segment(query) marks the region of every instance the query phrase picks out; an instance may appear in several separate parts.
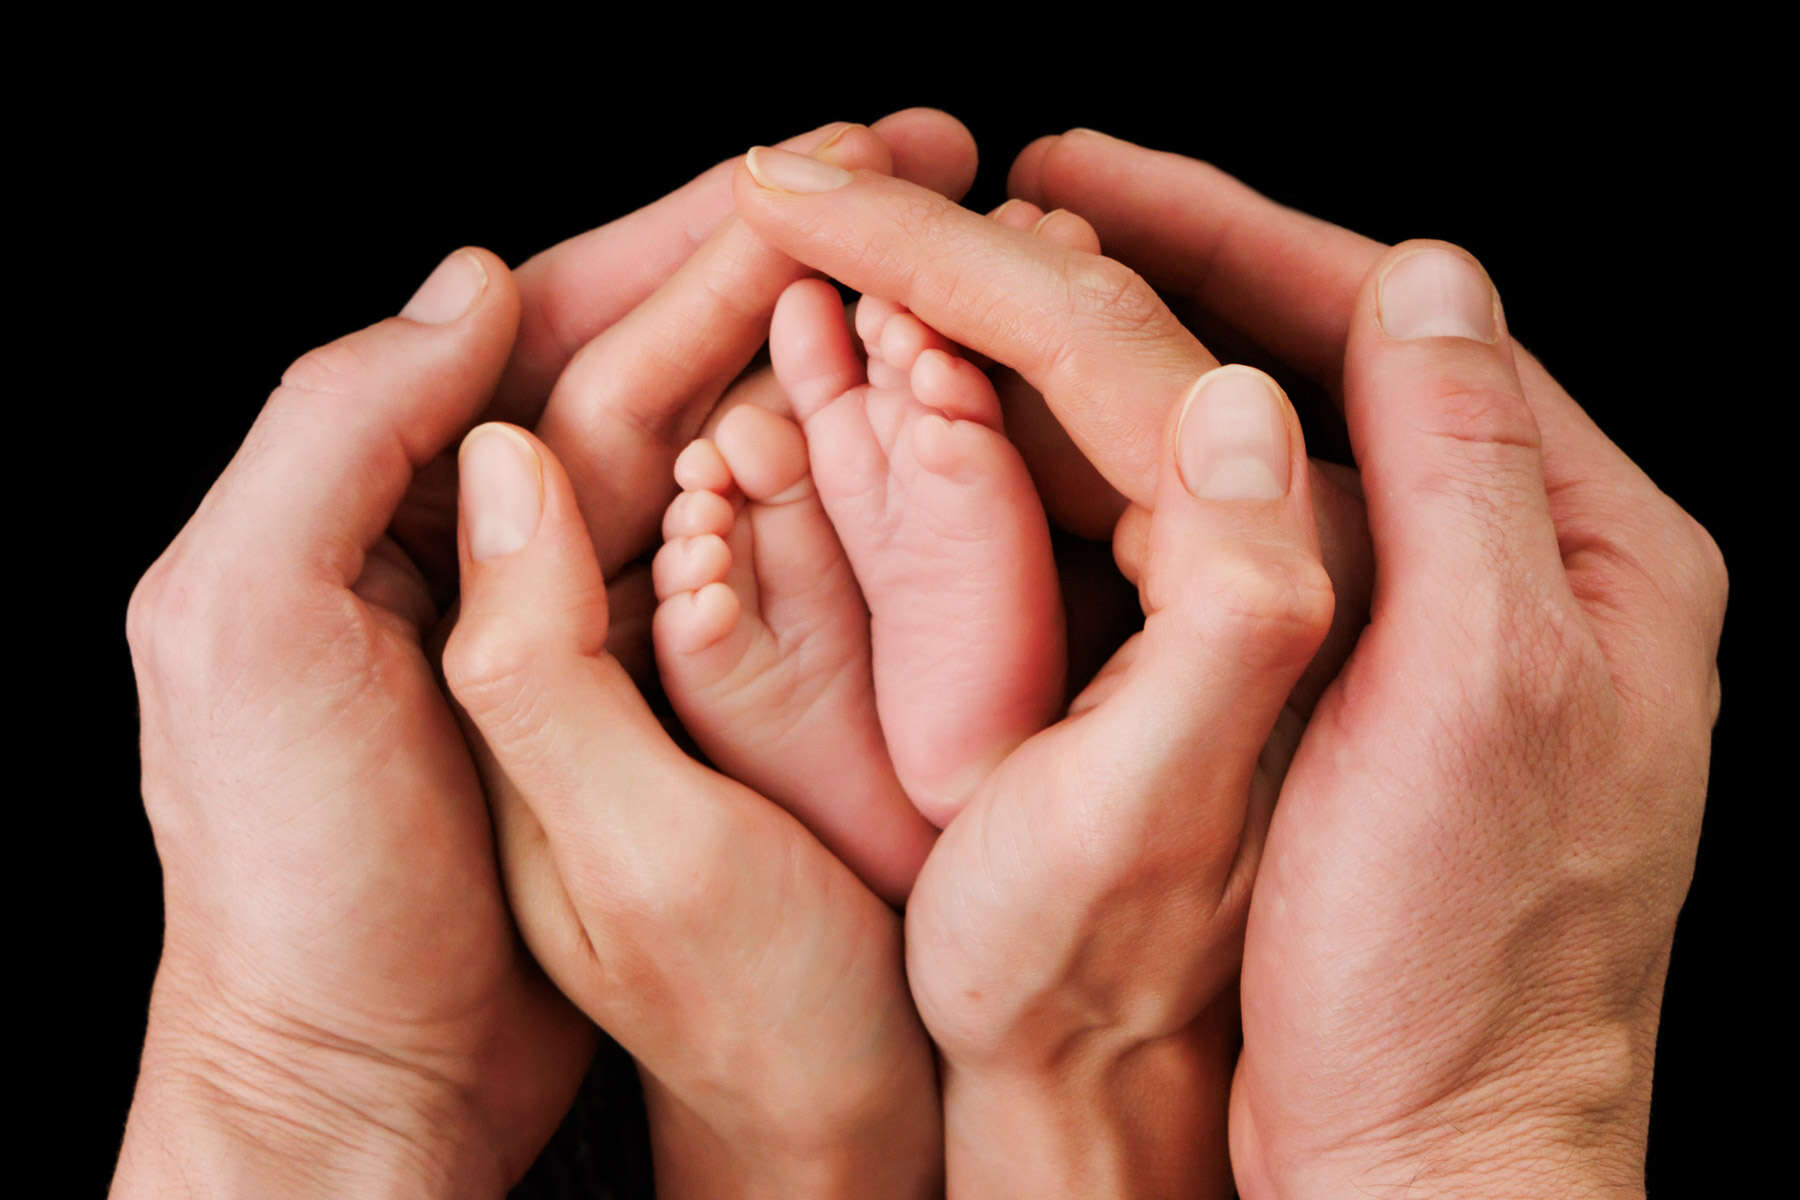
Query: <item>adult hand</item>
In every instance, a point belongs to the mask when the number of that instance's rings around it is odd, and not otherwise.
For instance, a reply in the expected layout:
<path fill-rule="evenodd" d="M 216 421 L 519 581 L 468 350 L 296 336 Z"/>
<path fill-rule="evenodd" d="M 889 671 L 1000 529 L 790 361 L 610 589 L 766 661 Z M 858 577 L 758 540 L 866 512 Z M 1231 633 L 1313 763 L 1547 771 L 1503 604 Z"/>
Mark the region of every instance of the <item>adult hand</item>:
<path fill-rule="evenodd" d="M 1021 191 L 1082 206 L 1113 245 L 1183 285 L 1238 329 L 1341 389 L 1366 488 L 1378 570 L 1373 622 L 1313 719 L 1283 791 L 1251 912 L 1243 981 L 1245 1047 L 1233 1098 L 1233 1154 L 1245 1196 L 1307 1196 L 1408 1187 L 1442 1195 L 1640 1195 L 1657 1016 L 1675 918 L 1690 881 L 1719 694 L 1716 655 L 1727 584 L 1714 542 L 1617 449 L 1529 354 L 1510 339 L 1490 280 L 1467 254 L 1439 243 L 1410 243 L 1390 249 L 1272 204 L 1212 168 L 1084 132 L 1035 144 L 1014 169 Z"/>
<path fill-rule="evenodd" d="M 496 1195 L 521 1176 L 564 1112 L 591 1053 L 591 1029 L 523 954 L 502 898 L 479 779 L 420 642 L 435 615 L 421 576 L 385 532 L 417 468 L 452 441 L 487 401 L 513 343 L 519 300 L 506 267 L 484 251 L 457 251 L 439 267 L 399 316 L 313 352 L 290 367 L 231 465 L 133 595 L 127 628 L 140 690 L 144 799 L 163 866 L 167 923 L 140 1076 L 115 1183 L 114 1195 L 208 1193 Z"/>
<path fill-rule="evenodd" d="M 1186 1194 L 1229 1190 L 1224 1109 L 1234 1054 L 1234 989 L 1244 915 L 1271 804 L 1298 724 L 1281 713 L 1332 617 L 1331 587 L 1321 566 L 1305 449 L 1286 397 L 1261 373 L 1218 365 L 1128 271 L 1066 242 L 1032 236 L 881 176 L 844 173 L 836 189 L 806 194 L 769 189 L 747 172 L 738 178 L 739 213 L 775 245 L 861 290 L 906 304 L 937 329 L 1017 371 L 1046 398 L 1118 492 L 1151 509 L 1142 577 L 1145 626 L 1074 703 L 1069 717 L 1026 743 L 998 769 L 933 848 L 907 906 L 908 973 L 920 1012 L 942 1054 L 948 1169 L 952 1190 L 973 1194 Z"/>
<path fill-rule="evenodd" d="M 560 987 L 629 1050 L 640 1066 L 652 1122 L 659 1195 L 918 1196 L 931 1194 L 941 1177 L 941 1133 L 932 1053 L 906 990 L 898 917 L 787 812 L 691 759 L 670 741 L 619 663 L 607 651 L 608 593 L 569 478 L 547 446 L 514 427 L 486 424 L 470 434 L 462 453 L 463 585 L 461 614 L 444 654 L 446 680 L 475 728 L 514 909 L 529 944 Z"/>

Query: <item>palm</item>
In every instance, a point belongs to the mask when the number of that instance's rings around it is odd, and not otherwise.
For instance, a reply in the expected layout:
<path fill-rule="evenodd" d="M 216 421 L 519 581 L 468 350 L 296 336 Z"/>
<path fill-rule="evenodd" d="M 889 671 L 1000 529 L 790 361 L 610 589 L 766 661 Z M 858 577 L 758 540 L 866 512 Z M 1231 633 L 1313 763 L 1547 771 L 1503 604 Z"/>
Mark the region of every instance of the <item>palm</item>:
<path fill-rule="evenodd" d="M 560 1117 L 586 1064 L 592 1033 L 570 1006 L 544 981 L 518 945 L 499 887 L 483 793 L 449 705 L 439 692 L 412 619 L 418 597 L 391 592 L 388 607 L 333 587 L 321 590 L 309 627 L 289 634 L 317 668 L 298 689 L 290 676 L 247 686 L 219 732 L 241 745 L 261 743 L 259 778 L 238 781 L 250 802 L 209 807 L 207 817 L 231 822 L 204 839 L 216 858 L 205 877 L 218 940 L 229 948 L 240 990 L 260 990 L 267 1007 L 346 1048 L 455 1082 L 493 1129 L 506 1130 L 516 1143 L 495 1148 L 520 1171 Z M 184 873 L 170 862 L 172 888 Z"/>

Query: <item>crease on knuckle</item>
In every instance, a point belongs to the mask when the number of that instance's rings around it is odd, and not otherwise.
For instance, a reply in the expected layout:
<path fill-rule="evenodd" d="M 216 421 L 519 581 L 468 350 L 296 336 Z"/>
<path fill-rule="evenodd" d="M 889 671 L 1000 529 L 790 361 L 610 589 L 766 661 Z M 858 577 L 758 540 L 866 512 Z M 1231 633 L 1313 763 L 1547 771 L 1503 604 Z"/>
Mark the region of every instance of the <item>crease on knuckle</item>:
<path fill-rule="evenodd" d="M 1208 567 L 1209 583 L 1204 600 L 1199 603 L 1200 617 L 1215 644 L 1248 661 L 1271 664 L 1308 661 L 1329 629 L 1336 601 L 1329 575 L 1317 558 L 1290 548 L 1257 547 L 1214 558 Z"/>
<path fill-rule="evenodd" d="M 1510 457 L 1523 450 L 1535 456 L 1541 448 L 1540 431 L 1527 403 L 1518 392 L 1494 386 L 1470 385 L 1448 380 L 1442 382 L 1426 396 L 1423 411 L 1430 414 L 1422 431 L 1435 438 L 1464 443 L 1469 447 L 1492 447 L 1497 456 Z"/>
<path fill-rule="evenodd" d="M 539 689 L 531 685 L 537 661 L 532 648 L 491 621 L 475 627 L 460 621 L 443 649 L 442 665 L 445 682 L 456 700 L 490 739 L 512 742 L 530 734 L 544 719 L 536 699 Z"/>
<path fill-rule="evenodd" d="M 1116 260 L 1097 255 L 1075 255 L 1066 274 L 1067 299 L 1070 311 L 1078 321 L 1095 331 L 1116 336 L 1138 336 L 1160 334 L 1166 327 L 1171 314 L 1150 285 L 1135 271 Z"/>
<path fill-rule="evenodd" d="M 356 338 L 342 338 L 311 350 L 300 356 L 283 372 L 278 390 L 313 395 L 352 399 L 364 391 L 375 364 L 360 350 Z"/>

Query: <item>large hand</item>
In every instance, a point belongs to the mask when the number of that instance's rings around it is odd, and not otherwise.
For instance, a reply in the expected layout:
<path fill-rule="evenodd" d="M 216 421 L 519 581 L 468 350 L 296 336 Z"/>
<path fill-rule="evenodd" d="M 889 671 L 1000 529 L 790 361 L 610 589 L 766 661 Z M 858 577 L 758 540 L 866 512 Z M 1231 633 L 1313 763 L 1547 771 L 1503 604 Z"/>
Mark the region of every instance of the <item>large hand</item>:
<path fill-rule="evenodd" d="M 903 979 L 899 918 L 790 816 L 763 798 L 692 761 L 668 739 L 616 659 L 607 653 L 607 591 L 569 479 L 545 445 L 509 426 L 483 426 L 470 435 L 463 452 L 463 608 L 444 656 L 446 678 L 476 730 L 513 904 L 528 942 L 562 989 L 628 1049 L 639 1063 L 652 1119 L 659 1195 L 927 1195 L 939 1177 L 941 1138 L 933 1062 Z"/>
<path fill-rule="evenodd" d="M 1197 296 L 1211 313 L 1343 392 L 1359 462 L 1367 474 L 1379 580 L 1373 624 L 1315 718 L 1283 794 L 1253 907 L 1244 975 L 1246 1049 L 1234 1099 L 1234 1153 L 1245 1195 L 1333 1195 L 1405 1185 L 1444 1195 L 1639 1193 L 1658 1005 L 1675 916 L 1690 878 L 1719 689 L 1715 661 L 1725 593 L 1724 569 L 1712 540 L 1611 444 L 1539 364 L 1508 337 L 1486 275 L 1455 249 L 1417 244 L 1391 249 L 1271 203 L 1211 167 L 1082 132 L 1033 144 L 1013 170 L 1018 191 L 1087 212 L 1114 247 Z"/>
<path fill-rule="evenodd" d="M 114 1187 L 119 1196 L 176 1192 L 496 1194 L 521 1175 L 559 1120 L 588 1061 L 592 1032 L 523 954 L 502 898 L 480 781 L 420 644 L 434 614 L 420 574 L 384 533 L 416 470 L 457 435 L 487 400 L 512 345 L 519 300 L 506 267 L 484 251 L 460 251 L 445 261 L 400 316 L 311 353 L 289 368 L 238 455 L 134 595 L 128 625 L 141 696 L 144 797 L 164 869 L 166 929 L 138 1090 Z"/>

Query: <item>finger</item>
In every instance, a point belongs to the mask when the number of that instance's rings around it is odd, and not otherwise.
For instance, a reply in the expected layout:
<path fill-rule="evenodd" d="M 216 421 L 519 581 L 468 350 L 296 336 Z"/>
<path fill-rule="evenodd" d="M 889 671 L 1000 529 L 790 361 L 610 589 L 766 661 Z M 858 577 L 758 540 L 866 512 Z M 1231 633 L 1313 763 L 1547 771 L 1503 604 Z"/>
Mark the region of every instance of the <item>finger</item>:
<path fill-rule="evenodd" d="M 1034 141 L 1014 162 L 1008 190 L 1035 203 L 1068 205 L 1091 220 L 1110 253 L 1143 273 L 1154 283 L 1181 292 L 1264 348 L 1327 386 L 1338 384 L 1355 306 L 1367 276 L 1388 249 L 1381 243 L 1275 203 L 1215 167 L 1182 156 L 1154 151 L 1086 129 Z M 1544 436 L 1544 470 L 1559 528 L 1570 530 L 1576 540 L 1607 539 L 1620 529 L 1612 513 L 1593 512 L 1583 499 L 1565 504 L 1566 491 L 1589 492 L 1600 481 L 1625 509 L 1641 505 L 1654 489 L 1532 357 L 1515 347 L 1528 398 Z M 1654 554 L 1653 547 L 1641 543 L 1631 553 Z"/>
<path fill-rule="evenodd" d="M 518 296 L 503 262 L 484 250 L 464 249 L 446 258 L 399 315 L 307 354 L 290 366 L 239 451 L 200 507 L 187 536 L 205 538 L 226 562 L 258 582 L 297 573 L 347 586 L 362 577 L 366 555 L 387 528 L 416 471 L 450 443 L 487 401 L 504 364 L 518 319 Z"/>
<path fill-rule="evenodd" d="M 1056 209 L 1044 214 L 1031 228 L 1036 235 L 1071 250 L 1092 254 L 1100 254 L 1102 246 L 1097 231 L 1084 217 L 1065 209 Z"/>
<path fill-rule="evenodd" d="M 1090 221 L 1110 254 L 1138 270 L 1157 285 L 1187 295 L 1279 357 L 1323 382 L 1337 379 L 1353 305 L 1365 275 L 1384 249 L 1381 243 L 1272 202 L 1216 167 L 1179 155 L 1150 150 L 1087 129 L 1033 142 L 1016 160 L 1009 178 L 1009 193 L 1045 206 L 1072 208 Z"/>
<path fill-rule="evenodd" d="M 616 221 L 563 242 L 529 259 L 517 272 L 523 307 L 518 343 L 496 396 L 493 418 L 525 424 L 535 421 L 558 376 L 577 351 L 641 302 L 679 268 L 731 213 L 730 175 L 736 160 L 719 164 L 671 194 Z M 956 119 L 938 110 L 915 108 L 895 113 L 870 127 L 890 149 L 895 173 L 943 194 L 960 197 L 973 181 L 977 153 L 972 138 Z M 841 125 L 831 125 L 785 140 L 783 148 L 808 152 L 840 131 Z"/>
<path fill-rule="evenodd" d="M 995 373 L 994 385 L 1001 404 L 1007 434 L 1021 453 L 1053 526 L 1089 540 L 1104 540 L 1126 504 L 1080 451 L 1031 385 L 1015 372 L 1004 369 Z M 1098 254 L 1101 245 L 1088 222 L 1064 209 L 1048 213 L 1027 201 L 1012 198 L 990 216 L 1006 227 L 1026 230 L 1070 250 Z"/>
<path fill-rule="evenodd" d="M 1032 229 L 1044 215 L 1043 209 L 1028 201 L 1015 198 L 1007 200 L 988 214 L 989 218 L 1007 228 L 1026 230 Z"/>
<path fill-rule="evenodd" d="M 1515 603 L 1520 597 L 1499 594 L 1532 580 L 1550 596 L 1569 599 L 1544 479 L 1540 431 L 1518 378 L 1497 294 L 1484 270 L 1465 252 L 1443 243 L 1409 242 L 1394 248 L 1372 271 L 1359 298 L 1345 363 L 1345 408 L 1353 447 L 1363 475 L 1372 541 L 1378 566 L 1376 604 L 1417 602 L 1436 614 L 1453 595 L 1458 614 L 1477 615 L 1484 603 Z"/>
<path fill-rule="evenodd" d="M 1365 504 L 1359 478 L 1352 469 L 1311 461 L 1309 482 L 1322 562 L 1331 581 L 1335 601 L 1330 630 L 1288 698 L 1288 705 L 1301 717 L 1310 716 L 1321 694 L 1345 663 L 1369 617 L 1368 599 L 1373 585 L 1374 565 L 1370 548 Z M 1113 532 L 1112 550 L 1119 572 L 1134 586 L 1141 586 L 1149 553 L 1153 514 L 1147 509 L 1133 505 L 1121 515 Z"/>
<path fill-rule="evenodd" d="M 912 185 L 864 172 L 845 177 L 805 170 L 805 159 L 764 148 L 753 151 L 735 180 L 738 210 L 747 222 L 784 251 L 857 289 L 897 300 L 941 333 L 1019 371 L 1044 397 L 1084 454 L 1115 487 L 1135 502 L 1148 503 L 1154 484 L 1165 414 L 1194 378 L 1217 365 L 1141 278 L 1109 259 L 1072 251 L 1026 232 L 1009 229 Z"/>
<path fill-rule="evenodd" d="M 754 358 L 767 336 L 770 312 L 782 291 L 808 270 L 762 240 L 742 222 L 728 219 L 661 287 L 577 354 L 558 381 L 538 427 L 539 436 L 566 462 L 604 570 L 610 572 L 646 550 L 658 518 L 673 494 L 670 472 L 675 455 L 692 440 L 721 394 Z M 864 126 L 846 126 L 805 161 L 822 170 L 838 170 L 836 162 L 887 170 L 887 148 Z"/>

